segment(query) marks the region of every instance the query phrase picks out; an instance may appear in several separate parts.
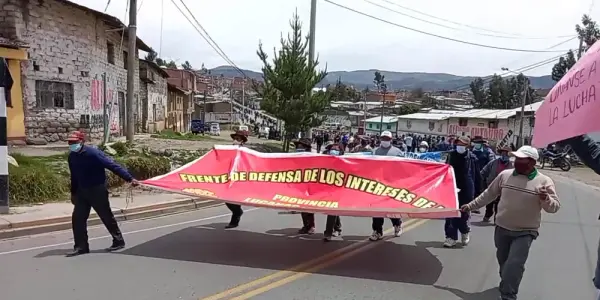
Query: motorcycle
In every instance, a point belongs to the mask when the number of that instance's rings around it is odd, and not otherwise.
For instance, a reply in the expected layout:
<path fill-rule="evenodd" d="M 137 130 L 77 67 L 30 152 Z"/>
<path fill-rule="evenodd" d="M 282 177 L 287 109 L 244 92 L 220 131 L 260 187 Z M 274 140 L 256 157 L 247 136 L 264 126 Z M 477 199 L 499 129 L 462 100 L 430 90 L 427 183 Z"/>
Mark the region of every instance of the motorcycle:
<path fill-rule="evenodd" d="M 547 164 L 551 168 L 559 168 L 563 171 L 567 172 L 571 169 L 570 156 L 565 152 L 557 154 L 553 154 L 548 152 L 544 152 L 542 156 L 541 166 L 542 170 Z"/>

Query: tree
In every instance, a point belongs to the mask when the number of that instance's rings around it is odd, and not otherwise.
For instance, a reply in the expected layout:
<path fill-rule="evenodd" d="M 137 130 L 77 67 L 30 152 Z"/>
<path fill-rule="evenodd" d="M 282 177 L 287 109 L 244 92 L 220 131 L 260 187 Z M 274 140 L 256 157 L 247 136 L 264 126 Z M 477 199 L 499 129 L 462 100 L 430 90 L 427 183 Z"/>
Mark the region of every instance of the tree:
<path fill-rule="evenodd" d="M 473 95 L 473 99 L 472 104 L 474 108 L 481 108 L 485 106 L 486 99 L 486 95 L 484 83 L 483 79 L 479 78 L 474 79 L 470 84 L 470 88 Z"/>
<path fill-rule="evenodd" d="M 568 71 L 575 63 L 594 43 L 600 39 L 600 29 L 597 23 L 591 19 L 588 15 L 583 15 L 581 25 L 577 24 L 575 28 L 576 33 L 581 46 L 577 52 L 577 60 L 574 53 L 571 49 L 562 57 L 559 60 L 552 68 L 552 79 L 558 82 Z"/>
<path fill-rule="evenodd" d="M 175 69 L 179 68 L 178 67 L 175 61 L 171 60 L 165 65 L 168 68 Z"/>
<path fill-rule="evenodd" d="M 157 57 L 155 60 L 155 62 L 157 65 L 162 67 L 167 65 L 167 62 L 166 61 L 162 59 Z"/>
<path fill-rule="evenodd" d="M 387 92 L 387 87 L 385 83 L 385 76 L 380 73 L 379 71 L 375 71 L 374 75 L 374 79 L 373 81 L 379 92 Z"/>
<path fill-rule="evenodd" d="M 184 70 L 193 70 L 192 66 L 189 61 L 186 60 L 181 66 Z"/>
<path fill-rule="evenodd" d="M 393 110 L 394 113 L 398 115 L 403 115 L 416 113 L 420 111 L 420 107 L 418 105 L 410 104 L 405 104 L 407 105 L 403 105 L 398 108 Z"/>
<path fill-rule="evenodd" d="M 153 50 L 152 50 L 146 54 L 145 59 L 145 60 L 153 62 L 157 59 L 157 53 Z"/>
<path fill-rule="evenodd" d="M 302 35 L 302 24 L 296 12 L 290 22 L 291 31 L 286 38 L 280 40 L 281 46 L 280 50 L 275 49 L 271 63 L 260 42 L 257 54 L 262 62 L 263 84 L 259 90 L 255 84 L 255 90 L 263 99 L 260 106 L 268 113 L 283 121 L 285 132 L 283 146 L 283 152 L 289 151 L 289 141 L 295 134 L 320 125 L 324 122 L 325 117 L 320 115 L 330 106 L 331 96 L 331 91 L 320 91 L 313 93 L 312 89 L 328 75 L 326 70 L 317 70 L 318 59 L 310 61 L 308 51 L 308 38 Z"/>

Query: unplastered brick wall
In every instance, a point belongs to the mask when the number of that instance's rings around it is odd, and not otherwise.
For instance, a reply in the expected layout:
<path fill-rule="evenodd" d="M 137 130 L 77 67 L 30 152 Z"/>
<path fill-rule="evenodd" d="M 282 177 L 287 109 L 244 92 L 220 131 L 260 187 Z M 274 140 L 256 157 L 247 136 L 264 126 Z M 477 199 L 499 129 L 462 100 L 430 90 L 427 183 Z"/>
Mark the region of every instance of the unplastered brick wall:
<path fill-rule="evenodd" d="M 147 72 L 149 78 L 154 78 L 152 82 L 145 82 L 141 80 L 139 101 L 140 103 L 147 102 L 146 111 L 146 117 L 144 120 L 144 105 L 140 105 L 137 111 L 139 111 L 141 125 L 145 130 L 147 132 L 152 132 L 155 130 L 160 130 L 165 125 L 159 124 L 155 125 L 152 123 L 162 122 L 164 123 L 166 116 L 167 97 L 168 93 L 167 83 L 167 79 L 165 78 L 146 63 L 142 62 L 140 66 L 140 72 Z"/>
<path fill-rule="evenodd" d="M 125 106 L 118 101 L 125 98 L 127 87 L 124 53 L 127 49 L 127 38 L 121 35 L 122 31 L 108 26 L 101 18 L 89 12 L 52 0 L 30 2 L 23 14 L 29 16 L 25 33 L 20 37 L 29 44 L 29 61 L 23 63 L 23 84 L 26 134 L 29 139 L 45 140 L 51 142 L 62 140 L 73 130 L 80 130 L 90 133 L 92 138 L 102 137 L 103 127 L 103 96 L 106 94 L 107 105 L 111 134 L 121 134 L 120 108 Z M 139 87 L 139 76 L 138 63 L 136 59 L 134 89 L 136 100 Z M 106 93 L 104 91 L 103 74 L 106 74 Z"/>

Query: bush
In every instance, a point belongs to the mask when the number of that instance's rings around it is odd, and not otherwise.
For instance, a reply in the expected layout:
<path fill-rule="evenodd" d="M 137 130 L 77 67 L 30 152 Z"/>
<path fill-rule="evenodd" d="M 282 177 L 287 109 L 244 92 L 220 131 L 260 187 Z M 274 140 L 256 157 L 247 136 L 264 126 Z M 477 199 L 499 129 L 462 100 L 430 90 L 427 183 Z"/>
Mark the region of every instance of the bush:
<path fill-rule="evenodd" d="M 171 164 L 168 158 L 151 156 L 140 156 L 138 157 L 121 158 L 121 157 L 115 159 L 118 163 L 125 167 L 137 180 L 143 180 L 167 173 L 171 171 Z M 109 187 L 112 188 L 117 187 L 125 183 L 121 178 L 109 171 L 107 171 L 108 180 L 107 181 Z"/>
<path fill-rule="evenodd" d="M 55 165 L 50 164 L 48 157 L 44 158 L 31 157 L 15 154 L 13 156 L 20 166 L 16 167 L 11 165 L 9 167 L 9 195 L 10 205 L 25 205 L 66 199 L 70 190 L 70 180 L 65 169 L 66 165 L 66 160 L 62 161 L 57 160 Z"/>

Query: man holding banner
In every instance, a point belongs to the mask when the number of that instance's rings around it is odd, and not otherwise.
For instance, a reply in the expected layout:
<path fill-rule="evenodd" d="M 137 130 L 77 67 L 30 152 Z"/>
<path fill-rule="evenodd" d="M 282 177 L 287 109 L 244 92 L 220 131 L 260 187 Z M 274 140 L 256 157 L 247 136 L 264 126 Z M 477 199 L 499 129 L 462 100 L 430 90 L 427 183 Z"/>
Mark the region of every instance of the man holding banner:
<path fill-rule="evenodd" d="M 391 145 L 391 141 L 393 137 L 391 131 L 385 131 L 381 133 L 380 142 L 380 146 L 373 151 L 373 155 L 392 156 L 398 156 L 402 155 L 402 151 L 399 149 Z M 372 218 L 372 227 L 373 233 L 369 239 L 372 241 L 377 241 L 383 238 L 383 232 L 384 218 Z M 400 218 L 390 218 L 391 221 L 394 227 L 394 235 L 397 237 L 402 233 L 401 220 Z"/>
<path fill-rule="evenodd" d="M 302 212 L 301 215 L 303 226 L 298 232 L 300 234 L 314 234 L 315 230 L 315 221 L 314 214 L 310 213 Z M 297 152 L 312 152 L 312 145 L 311 141 L 307 138 L 301 138 L 301 139 L 293 142 L 295 146 Z"/>

